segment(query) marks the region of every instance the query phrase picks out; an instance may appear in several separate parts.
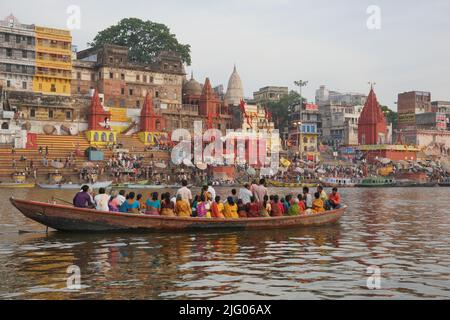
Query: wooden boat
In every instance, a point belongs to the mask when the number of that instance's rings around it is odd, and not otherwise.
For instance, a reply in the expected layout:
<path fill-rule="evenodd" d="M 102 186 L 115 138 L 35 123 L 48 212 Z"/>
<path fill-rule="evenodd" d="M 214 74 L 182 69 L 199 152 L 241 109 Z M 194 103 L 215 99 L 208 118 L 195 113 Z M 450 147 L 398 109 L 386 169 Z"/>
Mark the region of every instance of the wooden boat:
<path fill-rule="evenodd" d="M 441 180 L 438 184 L 439 186 L 444 187 L 450 187 L 450 178 L 448 178 Z"/>
<path fill-rule="evenodd" d="M 356 185 L 356 181 L 350 178 L 339 178 L 328 177 L 324 178 L 320 178 L 322 183 L 325 187 L 336 187 L 340 188 L 355 187 Z"/>
<path fill-rule="evenodd" d="M 269 185 L 274 187 L 289 188 L 301 188 L 305 187 L 312 188 L 319 186 L 319 183 L 294 183 L 275 181 L 271 180 L 267 182 Z"/>
<path fill-rule="evenodd" d="M 255 229 L 276 229 L 301 227 L 320 226 L 337 222 L 345 212 L 348 207 L 343 207 L 339 209 L 317 214 L 288 217 L 242 219 L 214 219 L 169 217 L 103 212 L 87 209 L 81 209 L 68 206 L 10 198 L 10 202 L 26 217 L 53 229 L 69 232 L 116 232 L 120 231 L 135 232 L 145 232 L 158 231 L 177 232 L 185 230 L 240 229 L 244 230 Z"/>
<path fill-rule="evenodd" d="M 387 177 L 368 177 L 362 179 L 358 182 L 356 183 L 356 187 L 391 187 L 395 186 L 396 182 L 395 179 Z"/>
<path fill-rule="evenodd" d="M 35 187 L 35 183 L 19 183 L 15 182 L 7 183 L 0 182 L 0 188 L 33 188 Z"/>
<path fill-rule="evenodd" d="M 37 185 L 41 188 L 46 189 L 69 190 L 80 190 L 83 185 L 87 185 L 92 189 L 107 188 L 112 185 L 113 181 L 107 181 L 105 182 L 97 182 L 93 184 L 68 184 L 70 183 L 64 184 L 46 184 L 40 183 Z"/>

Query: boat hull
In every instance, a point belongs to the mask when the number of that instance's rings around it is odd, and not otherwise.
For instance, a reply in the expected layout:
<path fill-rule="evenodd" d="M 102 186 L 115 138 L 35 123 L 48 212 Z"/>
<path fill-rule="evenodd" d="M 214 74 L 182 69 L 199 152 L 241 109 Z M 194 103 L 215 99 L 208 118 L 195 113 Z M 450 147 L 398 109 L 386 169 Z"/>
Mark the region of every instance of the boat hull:
<path fill-rule="evenodd" d="M 340 209 L 319 214 L 289 217 L 242 219 L 213 219 L 169 217 L 103 212 L 86 209 L 81 209 L 65 206 L 10 198 L 11 203 L 26 217 L 46 226 L 60 231 L 71 232 L 170 232 L 201 230 L 218 230 L 237 229 L 241 230 L 274 229 L 321 226 L 336 223 L 346 211 L 346 206 Z"/>
<path fill-rule="evenodd" d="M 38 184 L 40 188 L 44 189 L 63 190 L 80 190 L 83 185 L 79 184 L 63 184 L 59 185 L 51 184 Z M 111 186 L 112 185 L 112 181 L 107 181 L 109 182 L 100 182 L 93 184 L 85 184 L 87 185 L 92 189 L 107 188 Z"/>
<path fill-rule="evenodd" d="M 0 186 L 0 188 L 34 188 L 35 186 L 35 184 L 33 183 L 28 183 L 30 184 L 24 183 L 1 183 Z"/>

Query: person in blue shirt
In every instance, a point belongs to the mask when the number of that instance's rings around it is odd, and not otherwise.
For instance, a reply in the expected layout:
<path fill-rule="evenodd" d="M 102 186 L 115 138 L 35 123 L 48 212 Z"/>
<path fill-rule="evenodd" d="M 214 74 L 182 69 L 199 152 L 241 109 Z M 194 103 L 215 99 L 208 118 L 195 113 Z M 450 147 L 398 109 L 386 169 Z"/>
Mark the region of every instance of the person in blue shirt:
<path fill-rule="evenodd" d="M 136 197 L 135 193 L 133 192 L 131 192 L 128 196 L 126 201 L 122 204 L 120 208 L 120 212 L 125 213 L 130 213 L 139 214 L 140 212 L 140 206 L 139 202 L 135 199 Z"/>
<path fill-rule="evenodd" d="M 151 199 L 149 198 L 146 202 L 146 214 L 151 215 L 160 215 L 161 207 L 161 201 L 159 200 L 159 196 L 157 192 L 155 192 L 154 194 L 153 192 Z"/>

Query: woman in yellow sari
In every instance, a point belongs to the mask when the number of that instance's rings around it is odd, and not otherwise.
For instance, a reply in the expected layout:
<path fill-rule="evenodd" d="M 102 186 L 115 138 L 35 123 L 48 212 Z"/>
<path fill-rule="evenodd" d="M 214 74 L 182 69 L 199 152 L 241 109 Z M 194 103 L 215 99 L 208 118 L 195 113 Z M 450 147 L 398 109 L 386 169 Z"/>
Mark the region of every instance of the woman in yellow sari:
<path fill-rule="evenodd" d="M 315 199 L 312 204 L 312 209 L 314 213 L 320 213 L 325 212 L 324 203 L 322 199 L 321 198 L 320 199 L 321 195 L 318 191 L 316 194 L 315 192 Z"/>
<path fill-rule="evenodd" d="M 178 217 L 191 217 L 192 213 L 191 207 L 190 206 L 187 202 L 182 199 L 181 195 L 180 194 L 177 198 L 175 208 L 175 212 Z"/>
<path fill-rule="evenodd" d="M 239 219 L 238 211 L 238 207 L 236 203 L 234 201 L 232 197 L 228 197 L 227 202 L 224 207 L 224 211 L 223 213 L 226 219 Z"/>

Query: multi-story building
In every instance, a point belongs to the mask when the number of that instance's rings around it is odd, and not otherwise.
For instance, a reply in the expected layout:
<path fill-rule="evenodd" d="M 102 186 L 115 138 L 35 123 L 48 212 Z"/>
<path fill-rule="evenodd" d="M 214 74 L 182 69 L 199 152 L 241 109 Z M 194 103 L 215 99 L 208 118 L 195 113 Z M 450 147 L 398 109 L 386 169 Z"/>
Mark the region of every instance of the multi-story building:
<path fill-rule="evenodd" d="M 316 91 L 316 103 L 319 107 L 330 104 L 335 105 L 345 105 L 349 106 L 364 105 L 367 99 L 367 95 L 360 93 L 342 93 L 335 91 L 331 91 L 326 88 L 326 86 L 322 85 Z"/>
<path fill-rule="evenodd" d="M 437 111 L 437 113 L 446 118 L 446 123 L 445 128 L 448 130 L 450 130 L 450 101 L 434 101 L 430 104 L 432 105 L 432 109 Z"/>
<path fill-rule="evenodd" d="M 398 114 L 399 118 L 398 123 L 398 129 L 401 130 L 415 129 L 416 115 L 423 113 L 432 112 L 431 100 L 431 96 L 430 92 L 414 91 L 409 92 L 405 92 L 398 95 Z"/>
<path fill-rule="evenodd" d="M 331 103 L 323 105 L 319 108 L 322 119 L 322 141 L 328 145 L 337 146 L 341 146 L 358 145 L 358 121 L 363 108 L 362 104 L 353 106 Z"/>
<path fill-rule="evenodd" d="M 18 91 L 32 91 L 33 85 L 33 77 L 35 73 L 35 57 L 36 53 L 35 48 L 35 26 L 22 24 L 14 16 L 10 15 L 2 21 L 0 21 L 0 84 L 5 90 Z"/>
<path fill-rule="evenodd" d="M 318 148 L 320 140 L 320 136 L 322 131 L 322 121 L 318 106 L 314 104 L 297 104 L 291 107 L 289 136 L 290 148 L 291 150 L 296 152 L 303 158 L 313 161 L 317 159 L 319 155 L 319 151 Z"/>
<path fill-rule="evenodd" d="M 72 52 L 71 48 L 72 38 L 70 32 L 71 31 L 35 26 L 36 46 L 36 69 L 35 76 L 33 80 L 33 91 L 37 93 L 56 95 L 61 95 L 70 96 L 71 92 L 72 64 Z"/>
<path fill-rule="evenodd" d="M 281 98 L 288 95 L 289 91 L 288 87 L 268 86 L 263 88 L 262 88 L 258 91 L 253 93 L 254 101 L 257 102 L 276 102 L 280 101 Z"/>

